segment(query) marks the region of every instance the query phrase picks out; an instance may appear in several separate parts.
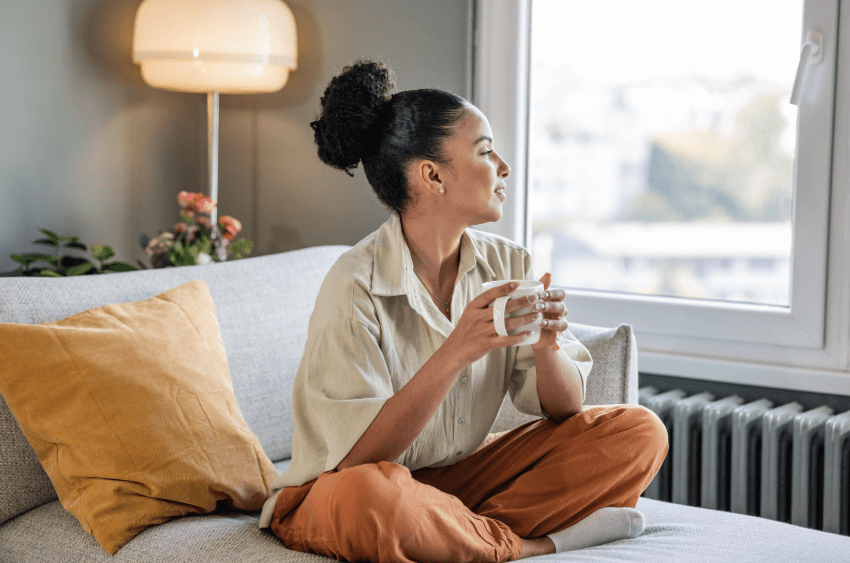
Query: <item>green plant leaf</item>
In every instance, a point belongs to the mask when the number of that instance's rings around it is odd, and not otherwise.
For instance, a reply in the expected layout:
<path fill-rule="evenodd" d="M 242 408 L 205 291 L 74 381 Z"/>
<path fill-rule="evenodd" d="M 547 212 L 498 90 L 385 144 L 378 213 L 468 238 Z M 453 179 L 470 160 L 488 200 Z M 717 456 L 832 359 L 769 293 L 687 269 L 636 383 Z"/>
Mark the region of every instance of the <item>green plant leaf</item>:
<path fill-rule="evenodd" d="M 91 270 L 95 268 L 94 265 L 89 262 L 87 262 L 68 268 L 65 275 L 69 276 L 73 276 L 82 275 Z"/>
<path fill-rule="evenodd" d="M 135 271 L 140 269 L 130 264 L 123 262 L 111 262 L 113 263 L 103 265 L 103 271 L 122 272 Z"/>
<path fill-rule="evenodd" d="M 92 247 L 92 252 L 95 258 L 102 262 L 109 259 L 115 254 L 112 248 L 108 246 L 99 244 L 93 244 Z"/>
<path fill-rule="evenodd" d="M 184 248 L 180 243 L 176 243 L 173 247 L 169 249 L 169 258 L 174 266 L 180 266 L 195 265 L 196 263 L 195 259 L 191 252 L 191 249 Z"/>
<path fill-rule="evenodd" d="M 242 259 L 242 253 L 249 254 L 252 252 L 253 246 L 253 242 L 244 239 L 240 239 L 230 245 L 230 250 L 234 255 L 236 259 Z"/>
<path fill-rule="evenodd" d="M 83 251 L 87 251 L 87 246 L 85 244 L 77 242 L 73 241 L 75 242 L 69 242 L 64 245 L 65 247 L 78 249 Z"/>
<path fill-rule="evenodd" d="M 58 271 L 66 270 L 79 265 L 86 263 L 92 263 L 86 258 L 66 255 L 61 257 L 58 264 Z"/>
<path fill-rule="evenodd" d="M 20 267 L 19 268 L 13 271 L 6 272 L 4 273 L 0 273 L 0 277 L 21 277 L 22 275 L 23 269 L 24 268 Z"/>
<path fill-rule="evenodd" d="M 60 237 L 51 231 L 44 229 L 39 229 L 39 230 L 51 239 L 57 246 L 60 240 Z"/>
<path fill-rule="evenodd" d="M 58 247 L 58 243 L 50 239 L 39 239 L 35 241 L 34 240 L 33 244 L 38 244 L 50 246 L 54 248 Z"/>
<path fill-rule="evenodd" d="M 191 258 L 196 259 L 200 251 L 199 246 L 200 248 L 200 244 L 196 242 L 194 242 L 186 248 L 189 254 L 193 257 Z"/>
<path fill-rule="evenodd" d="M 39 254 L 12 254 L 11 259 L 24 265 L 27 266 L 35 262 L 42 261 L 46 261 L 55 266 L 59 260 L 54 256 Z"/>
<path fill-rule="evenodd" d="M 46 268 L 40 271 L 40 276 L 43 277 L 63 277 L 62 275 L 54 270 Z"/>

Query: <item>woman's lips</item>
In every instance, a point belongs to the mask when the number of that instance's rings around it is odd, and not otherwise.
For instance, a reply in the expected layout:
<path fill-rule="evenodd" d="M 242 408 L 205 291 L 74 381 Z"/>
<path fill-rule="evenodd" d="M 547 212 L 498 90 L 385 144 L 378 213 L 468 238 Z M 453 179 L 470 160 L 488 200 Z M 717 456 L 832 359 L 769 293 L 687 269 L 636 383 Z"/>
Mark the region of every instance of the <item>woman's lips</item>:
<path fill-rule="evenodd" d="M 495 192 L 502 201 L 506 201 L 505 189 L 504 187 L 500 187 L 495 190 Z"/>

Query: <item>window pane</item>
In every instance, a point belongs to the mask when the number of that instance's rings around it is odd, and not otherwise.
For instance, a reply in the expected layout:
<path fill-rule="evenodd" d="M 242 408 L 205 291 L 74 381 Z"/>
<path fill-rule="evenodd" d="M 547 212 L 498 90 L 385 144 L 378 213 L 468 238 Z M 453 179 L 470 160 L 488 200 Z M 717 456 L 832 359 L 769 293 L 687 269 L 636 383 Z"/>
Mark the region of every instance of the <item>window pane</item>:
<path fill-rule="evenodd" d="M 553 272 L 553 284 L 575 288 L 702 299 L 714 299 L 785 306 L 789 304 L 793 173 L 796 141 L 796 107 L 788 103 L 799 57 L 803 0 L 755 0 L 696 3 L 667 0 L 589 2 L 573 0 L 534 0 L 532 8 L 530 143 L 529 147 L 531 244 L 536 270 Z"/>

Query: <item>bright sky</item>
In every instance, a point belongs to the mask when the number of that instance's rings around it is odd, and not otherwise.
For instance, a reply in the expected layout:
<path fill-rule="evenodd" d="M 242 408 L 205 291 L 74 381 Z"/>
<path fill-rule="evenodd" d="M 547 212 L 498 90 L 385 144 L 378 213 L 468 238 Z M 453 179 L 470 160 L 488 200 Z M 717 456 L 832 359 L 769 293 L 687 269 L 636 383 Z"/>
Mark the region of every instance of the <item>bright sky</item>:
<path fill-rule="evenodd" d="M 800 52 L 802 33 L 802 0 L 713 0 L 706 2 L 677 0 L 534 0 L 532 5 L 533 57 L 547 64 L 562 65 L 583 78 L 620 83 L 660 76 L 676 75 L 692 70 L 722 79 L 744 70 L 792 87 Z"/>

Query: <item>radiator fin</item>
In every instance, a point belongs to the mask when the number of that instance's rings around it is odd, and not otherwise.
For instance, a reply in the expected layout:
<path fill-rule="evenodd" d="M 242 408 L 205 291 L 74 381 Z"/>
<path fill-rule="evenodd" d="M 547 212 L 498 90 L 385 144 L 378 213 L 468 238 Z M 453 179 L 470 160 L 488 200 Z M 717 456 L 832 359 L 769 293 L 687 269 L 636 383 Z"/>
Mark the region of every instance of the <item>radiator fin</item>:
<path fill-rule="evenodd" d="M 812 528 L 822 527 L 822 513 L 823 509 L 822 498 L 817 492 L 822 490 L 822 484 L 818 486 L 823 477 L 823 449 L 825 425 L 827 420 L 834 412 L 831 408 L 824 406 L 804 413 L 794 418 L 793 425 L 793 455 L 791 524 Z"/>
<path fill-rule="evenodd" d="M 790 522 L 792 454 L 792 434 L 791 429 L 794 419 L 804 408 L 795 401 L 767 411 L 762 418 L 762 434 L 763 438 L 761 504 L 760 516 L 783 522 Z"/>
<path fill-rule="evenodd" d="M 643 494 L 648 498 L 670 502 L 672 494 L 672 473 L 671 469 L 672 447 L 675 432 L 673 427 L 672 416 L 672 411 L 675 404 L 686 396 L 685 392 L 677 389 L 661 393 L 653 387 L 647 387 L 639 390 L 639 403 L 653 411 L 660 419 L 666 428 L 668 435 L 668 442 L 671 447 L 658 472 Z"/>
<path fill-rule="evenodd" d="M 703 392 L 681 400 L 676 403 L 673 410 L 673 425 L 674 429 L 673 444 L 673 467 L 672 476 L 673 482 L 672 501 L 679 504 L 694 506 L 700 506 L 700 490 L 702 455 L 702 416 L 706 405 L 714 400 L 714 395 L 708 392 Z"/>
<path fill-rule="evenodd" d="M 824 479 L 824 511 L 823 526 L 824 531 L 850 535 L 850 411 L 830 418 L 825 426 Z"/>
<path fill-rule="evenodd" d="M 767 399 L 761 399 L 736 408 L 732 412 L 732 465 L 730 510 L 735 513 L 758 516 L 760 512 L 762 461 L 762 449 L 763 445 L 761 420 L 765 412 L 773 408 L 773 403 Z"/>
<path fill-rule="evenodd" d="M 701 463 L 703 478 L 701 482 L 701 507 L 730 511 L 731 439 L 731 423 L 733 410 L 744 402 L 743 398 L 736 396 L 730 396 L 705 405 L 703 412 L 702 429 L 703 442 Z"/>

